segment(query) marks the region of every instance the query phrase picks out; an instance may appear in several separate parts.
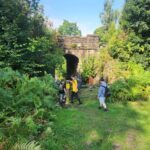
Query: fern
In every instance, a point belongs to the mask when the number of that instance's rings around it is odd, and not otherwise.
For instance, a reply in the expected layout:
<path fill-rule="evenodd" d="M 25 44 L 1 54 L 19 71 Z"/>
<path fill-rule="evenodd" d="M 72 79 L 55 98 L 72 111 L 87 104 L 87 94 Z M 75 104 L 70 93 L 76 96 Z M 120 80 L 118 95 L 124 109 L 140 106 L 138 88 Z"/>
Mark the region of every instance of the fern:
<path fill-rule="evenodd" d="M 30 141 L 32 142 L 21 143 L 17 143 L 13 146 L 11 150 L 41 150 L 41 146 L 36 142 L 34 141 Z"/>
<path fill-rule="evenodd" d="M 49 75 L 45 74 L 45 76 L 39 78 L 35 77 L 30 78 L 26 75 L 22 75 L 22 74 L 9 68 L 0 69 L 0 130 L 1 128 L 0 135 L 0 139 L 3 141 L 10 141 L 4 147 L 10 147 L 19 140 L 26 139 L 33 139 L 42 133 L 46 129 L 44 129 L 49 120 L 53 120 L 55 119 L 51 114 L 52 109 L 57 95 L 57 91 L 53 77 Z M 40 147 L 34 142 L 29 143 L 17 143 L 14 148 L 15 149 L 25 149 L 32 149 L 31 146 L 35 146 Z M 32 138 L 28 138 L 31 136 Z"/>

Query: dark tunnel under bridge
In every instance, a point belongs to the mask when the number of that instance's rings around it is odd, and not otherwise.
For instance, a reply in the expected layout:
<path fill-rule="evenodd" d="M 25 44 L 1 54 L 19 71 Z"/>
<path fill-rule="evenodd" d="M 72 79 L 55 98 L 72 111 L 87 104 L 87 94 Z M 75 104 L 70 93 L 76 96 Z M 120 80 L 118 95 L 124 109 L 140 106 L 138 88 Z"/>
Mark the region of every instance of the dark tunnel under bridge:
<path fill-rule="evenodd" d="M 72 77 L 70 76 L 75 76 L 77 72 L 78 62 L 79 64 L 79 58 L 76 56 L 72 54 L 65 54 L 64 56 L 66 60 L 66 63 L 67 67 L 66 65 L 67 69 L 66 78 L 69 79 Z"/>

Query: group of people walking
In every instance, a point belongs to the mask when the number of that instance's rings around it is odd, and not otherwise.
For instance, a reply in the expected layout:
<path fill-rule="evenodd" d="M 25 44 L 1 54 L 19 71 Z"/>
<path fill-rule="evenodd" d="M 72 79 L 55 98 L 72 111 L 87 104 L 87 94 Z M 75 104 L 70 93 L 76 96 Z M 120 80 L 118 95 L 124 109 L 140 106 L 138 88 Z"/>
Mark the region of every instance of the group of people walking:
<path fill-rule="evenodd" d="M 63 105 L 67 102 L 68 104 L 70 100 L 71 103 L 74 103 L 74 98 L 76 98 L 78 100 L 79 104 L 83 104 L 82 103 L 79 96 L 79 83 L 80 83 L 78 79 L 76 78 L 78 77 L 73 76 L 72 75 L 71 80 L 62 81 L 59 86 L 59 96 L 60 94 L 59 101 L 61 105 Z M 110 96 L 110 94 L 106 80 L 102 77 L 101 77 L 100 81 L 100 85 L 98 91 L 99 108 L 99 109 L 103 108 L 105 110 L 103 111 L 108 111 L 105 101 L 108 96 Z"/>
<path fill-rule="evenodd" d="M 76 98 L 78 100 L 79 104 L 83 104 L 82 103 L 80 99 L 78 91 L 79 93 L 79 80 L 78 82 L 77 77 L 73 76 L 72 75 L 71 80 L 62 81 L 59 86 L 59 94 L 60 96 L 59 101 L 61 105 L 66 104 L 64 103 L 71 101 L 69 102 L 74 103 L 74 98 Z"/>

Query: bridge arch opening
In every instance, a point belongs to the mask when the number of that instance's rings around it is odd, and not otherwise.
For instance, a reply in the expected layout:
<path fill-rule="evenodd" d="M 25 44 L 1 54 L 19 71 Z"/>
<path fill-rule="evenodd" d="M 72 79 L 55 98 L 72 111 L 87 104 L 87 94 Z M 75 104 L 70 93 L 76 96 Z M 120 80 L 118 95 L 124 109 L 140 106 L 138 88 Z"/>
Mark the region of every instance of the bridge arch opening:
<path fill-rule="evenodd" d="M 66 78 L 69 79 L 71 78 L 69 77 L 76 75 L 77 71 L 78 64 L 79 62 L 79 58 L 76 56 L 72 54 L 65 54 L 64 56 L 66 60 L 67 64 L 66 62 L 67 67 Z"/>

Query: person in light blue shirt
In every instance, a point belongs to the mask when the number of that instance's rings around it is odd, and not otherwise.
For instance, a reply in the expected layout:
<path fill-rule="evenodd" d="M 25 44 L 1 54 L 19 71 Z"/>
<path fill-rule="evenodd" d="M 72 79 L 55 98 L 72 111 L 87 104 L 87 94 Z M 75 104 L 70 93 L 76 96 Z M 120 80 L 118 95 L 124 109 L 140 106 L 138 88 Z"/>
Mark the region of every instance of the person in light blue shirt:
<path fill-rule="evenodd" d="M 100 105 L 99 108 L 102 108 L 103 107 L 105 111 L 108 111 L 105 101 L 106 97 L 105 95 L 107 86 L 107 84 L 103 77 L 100 79 L 100 86 L 98 92 L 98 97 Z"/>

